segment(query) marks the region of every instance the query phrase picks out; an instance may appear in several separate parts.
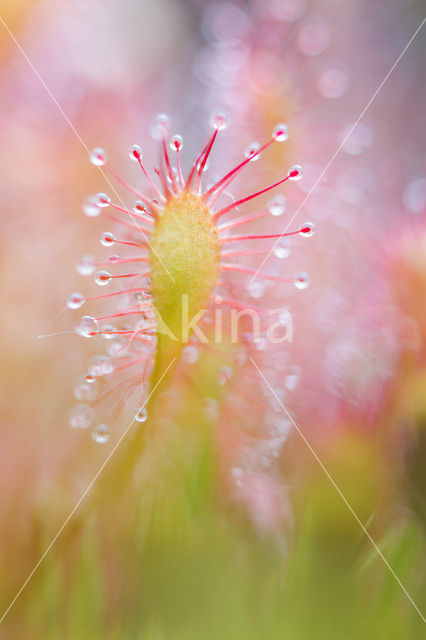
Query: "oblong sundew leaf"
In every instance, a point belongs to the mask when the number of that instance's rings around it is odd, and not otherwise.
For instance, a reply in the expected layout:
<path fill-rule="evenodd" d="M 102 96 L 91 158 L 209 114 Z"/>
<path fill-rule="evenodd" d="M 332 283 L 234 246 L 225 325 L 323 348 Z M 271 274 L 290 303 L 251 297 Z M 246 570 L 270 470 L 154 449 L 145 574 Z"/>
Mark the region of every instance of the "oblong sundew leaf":
<path fill-rule="evenodd" d="M 202 198 L 192 193 L 185 192 L 169 199 L 157 221 L 151 240 L 150 262 L 151 266 L 151 287 L 157 324 L 157 350 L 152 385 L 155 385 L 173 358 L 178 356 L 191 334 L 191 322 L 201 315 L 207 308 L 211 294 L 216 283 L 219 271 L 220 247 L 217 229 L 209 208 Z"/>
<path fill-rule="evenodd" d="M 182 349 L 189 341 L 208 342 L 212 337 L 203 334 L 202 326 L 214 327 L 214 343 L 222 341 L 222 311 L 216 314 L 218 304 L 229 310 L 228 317 L 233 311 L 254 314 L 266 332 L 277 310 L 269 313 L 245 300 L 246 286 L 232 287 L 233 274 L 259 280 L 293 284 L 298 288 L 306 288 L 308 281 L 306 274 L 292 275 L 271 273 L 244 263 L 244 255 L 265 255 L 262 266 L 272 254 L 276 243 L 287 236 L 302 235 L 309 237 L 314 231 L 313 223 L 306 223 L 296 230 L 277 233 L 228 233 L 229 229 L 244 227 L 251 221 L 269 218 L 271 212 L 269 206 L 253 214 L 233 217 L 238 209 L 290 180 L 300 180 L 303 172 L 299 165 L 292 166 L 282 178 L 270 185 L 223 206 L 223 195 L 248 164 L 259 157 L 276 142 L 285 142 L 288 138 L 287 126 L 283 123 L 276 125 L 269 140 L 262 145 L 254 145 L 239 163 L 208 187 L 203 186 L 203 177 L 212 148 L 219 132 L 226 128 L 227 120 L 223 114 L 213 114 L 211 121 L 213 132 L 196 157 L 185 179 L 180 160 L 182 137 L 174 135 L 169 141 L 169 118 L 160 113 L 154 122 L 153 135 L 160 143 L 160 165 L 153 168 L 159 184 L 148 173 L 144 165 L 142 148 L 134 144 L 129 150 L 129 157 L 139 164 L 143 176 L 149 183 L 149 191 L 140 190 L 125 182 L 111 167 L 104 149 L 97 147 L 90 153 L 91 162 L 111 176 L 138 198 L 131 209 L 123 201 L 117 203 L 107 194 L 99 193 L 86 199 L 83 210 L 90 217 L 104 216 L 116 224 L 117 232 L 105 231 L 101 237 L 101 244 L 118 252 L 100 261 L 86 255 L 78 264 L 79 274 L 90 275 L 99 267 L 112 267 L 111 273 L 103 268 L 94 275 L 97 286 L 113 286 L 107 292 L 87 297 L 80 293 L 72 293 L 67 302 L 69 309 L 79 309 L 87 303 L 105 302 L 105 311 L 94 315 L 84 315 L 76 327 L 77 333 L 85 338 L 102 337 L 107 341 L 107 355 L 97 355 L 89 360 L 87 373 L 79 382 L 75 392 L 77 399 L 95 404 L 106 416 L 92 431 L 95 442 L 107 442 L 110 434 L 108 423 L 114 422 L 123 410 L 137 402 L 133 420 L 145 423 L 155 400 L 170 382 L 170 371 L 180 362 Z M 77 405 L 77 411 L 86 419 L 77 423 L 73 412 L 70 425 L 88 427 L 94 413 L 88 404 Z M 275 240 L 274 246 L 259 251 L 254 248 L 257 240 Z M 249 332 L 241 338 L 245 348 L 257 340 Z M 177 154 L 174 167 L 168 148 Z M 231 341 L 235 342 L 233 321 L 231 317 Z M 248 243 L 247 249 L 241 250 L 241 242 Z M 103 436 L 98 438 L 100 428 Z"/>

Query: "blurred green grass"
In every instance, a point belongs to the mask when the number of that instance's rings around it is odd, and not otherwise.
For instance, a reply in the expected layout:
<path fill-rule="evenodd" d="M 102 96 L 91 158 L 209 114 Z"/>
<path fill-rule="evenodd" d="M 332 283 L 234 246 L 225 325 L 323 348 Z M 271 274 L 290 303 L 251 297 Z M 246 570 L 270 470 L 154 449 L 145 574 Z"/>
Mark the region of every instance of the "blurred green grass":
<path fill-rule="evenodd" d="M 314 513 L 308 511 L 299 537 L 285 560 L 273 539 L 262 540 L 205 513 L 183 533 L 184 523 L 180 523 L 180 535 L 166 545 L 152 529 L 144 542 L 136 535 L 124 540 L 117 539 L 116 553 L 123 565 L 125 576 L 105 571 L 99 549 L 99 538 L 95 528 L 84 534 L 80 548 L 76 554 L 70 584 L 57 551 L 49 557 L 25 595 L 28 605 L 25 611 L 29 634 L 16 637 L 44 638 L 173 639 L 218 638 L 279 639 L 385 639 L 422 638 L 424 631 L 422 620 L 387 568 L 366 540 L 355 534 L 351 540 L 319 536 Z M 378 542 L 394 570 L 419 606 L 425 603 L 424 575 L 419 566 L 424 559 L 424 544 L 419 526 L 412 522 Z M 22 601 L 19 606 L 20 627 L 22 632 Z"/>
<path fill-rule="evenodd" d="M 260 532 L 233 505 L 223 503 L 217 493 L 217 478 L 211 426 L 189 402 L 190 423 L 187 410 L 183 412 L 180 429 L 172 429 L 151 442 L 148 470 L 131 485 L 118 503 L 109 496 L 93 510 L 76 516 L 65 535 L 59 539 L 4 622 L 4 638 L 143 640 L 232 640 L 307 640 L 311 638 L 333 640 L 398 640 L 424 637 L 424 622 L 326 477 L 313 465 L 311 479 L 292 492 L 297 514 L 296 525 L 283 534 Z M 396 519 L 373 516 L 365 524 L 416 604 L 422 609 L 426 603 L 424 522 L 407 510 Z M 366 479 L 355 463 L 342 484 L 358 481 L 363 505 Z M 48 539 L 39 544 L 46 547 Z"/>

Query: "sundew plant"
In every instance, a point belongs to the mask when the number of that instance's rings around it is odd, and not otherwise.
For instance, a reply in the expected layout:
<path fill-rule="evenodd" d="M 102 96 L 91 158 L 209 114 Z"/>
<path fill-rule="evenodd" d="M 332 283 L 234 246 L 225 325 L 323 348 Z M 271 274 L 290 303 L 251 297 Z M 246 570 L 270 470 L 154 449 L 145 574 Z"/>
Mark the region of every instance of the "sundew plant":
<path fill-rule="evenodd" d="M 283 311 L 250 306 L 244 299 L 246 292 L 245 281 L 258 279 L 289 284 L 304 290 L 308 285 L 308 274 L 278 275 L 254 269 L 244 263 L 244 257 L 255 254 L 266 255 L 276 250 L 277 242 L 294 235 L 312 236 L 315 230 L 314 223 L 306 222 L 295 231 L 276 233 L 249 233 L 245 230 L 249 222 L 283 214 L 284 207 L 279 198 L 273 198 L 261 209 L 247 215 L 234 215 L 239 208 L 288 181 L 300 180 L 303 171 L 300 165 L 292 166 L 280 180 L 267 187 L 229 203 L 229 189 L 234 179 L 274 143 L 283 143 L 289 138 L 286 124 L 277 124 L 271 139 L 262 146 L 253 142 L 246 150 L 245 159 L 210 186 L 203 185 L 208 160 L 218 133 L 227 127 L 226 115 L 220 113 L 211 117 L 212 135 L 195 159 L 187 177 L 183 176 L 180 158 L 183 142 L 181 135 L 169 136 L 169 118 L 161 113 L 155 120 L 153 132 L 161 147 L 160 165 L 153 168 L 158 180 L 157 186 L 143 165 L 143 152 L 138 144 L 129 149 L 130 158 L 139 164 L 142 176 L 148 183 L 148 193 L 130 186 L 112 170 L 102 148 L 93 149 L 90 161 L 118 180 L 137 199 L 129 210 L 111 201 L 111 197 L 103 192 L 89 197 L 84 205 L 84 212 L 90 217 L 103 216 L 118 226 L 120 235 L 107 231 L 102 234 L 101 245 L 122 251 L 97 262 L 90 256 L 82 257 L 76 268 L 83 275 L 95 274 L 95 283 L 104 288 L 115 280 L 126 285 L 111 292 L 90 296 L 74 292 L 68 299 L 68 308 L 79 309 L 88 303 L 99 300 L 109 304 L 108 312 L 98 316 L 84 315 L 77 326 L 77 333 L 88 338 L 100 335 L 108 341 L 107 355 L 96 356 L 90 361 L 88 372 L 76 387 L 77 399 L 91 399 L 96 404 L 108 402 L 112 418 L 118 414 L 128 396 L 136 396 L 140 403 L 135 412 L 135 421 L 144 422 L 148 416 L 147 401 L 150 389 L 156 386 L 172 363 L 178 364 L 184 347 L 189 357 L 198 358 L 198 349 L 209 344 L 209 332 L 217 345 L 229 340 L 237 347 L 245 347 L 246 357 L 265 333 L 272 345 L 287 339 L 286 331 L 277 331 L 288 319 Z M 88 404 L 79 404 L 73 410 L 70 418 L 71 426 L 85 428 L 89 427 L 95 412 Z M 96 442 L 107 442 L 110 426 L 100 423 L 92 433 Z M 231 297 L 228 273 L 240 273 L 239 294 Z M 261 251 L 252 248 L 256 240 L 275 240 L 275 245 Z M 252 320 L 252 332 L 237 331 L 246 315 Z M 232 317 L 214 309 L 223 305 L 235 313 Z M 169 146 L 176 156 L 176 167 L 172 165 Z M 106 382 L 105 388 L 98 390 L 99 381 Z M 209 324 L 213 331 L 201 330 Z M 95 269 L 108 266 L 111 271 Z"/>

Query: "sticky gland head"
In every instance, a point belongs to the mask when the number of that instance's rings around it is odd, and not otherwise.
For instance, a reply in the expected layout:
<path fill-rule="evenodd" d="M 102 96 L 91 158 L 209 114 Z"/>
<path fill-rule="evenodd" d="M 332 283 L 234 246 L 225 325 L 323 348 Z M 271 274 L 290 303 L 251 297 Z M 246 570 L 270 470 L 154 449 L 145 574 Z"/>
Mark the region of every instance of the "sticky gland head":
<path fill-rule="evenodd" d="M 215 223 L 210 210 L 201 197 L 190 192 L 183 192 L 178 195 L 170 197 L 158 217 L 151 241 L 151 282 L 153 301 L 158 320 L 162 326 L 167 328 L 179 342 L 187 339 L 187 328 L 182 326 L 182 319 L 187 318 L 189 322 L 202 310 L 208 307 L 210 297 L 218 277 L 220 250 L 219 241 Z"/>

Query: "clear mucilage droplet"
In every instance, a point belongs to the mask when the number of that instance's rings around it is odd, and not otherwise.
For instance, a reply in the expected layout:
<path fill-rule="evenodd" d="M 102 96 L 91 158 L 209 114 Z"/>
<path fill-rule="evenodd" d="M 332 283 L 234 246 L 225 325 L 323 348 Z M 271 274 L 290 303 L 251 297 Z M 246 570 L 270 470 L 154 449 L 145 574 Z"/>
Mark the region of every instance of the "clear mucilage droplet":
<path fill-rule="evenodd" d="M 302 224 L 299 228 L 299 233 L 305 237 L 310 237 L 314 235 L 316 228 L 314 223 L 310 222 L 307 222 Z"/>
<path fill-rule="evenodd" d="M 77 262 L 75 267 L 77 272 L 81 275 L 84 276 L 92 275 L 95 269 L 95 259 L 93 255 L 84 256 Z"/>
<path fill-rule="evenodd" d="M 134 418 L 137 422 L 142 423 L 146 421 L 148 417 L 148 413 L 146 407 L 142 406 L 137 409 Z"/>
<path fill-rule="evenodd" d="M 99 389 L 99 382 L 95 379 L 92 381 L 87 381 L 84 375 L 77 383 L 74 389 L 74 397 L 78 400 L 82 402 L 89 402 L 93 401 L 96 397 Z"/>
<path fill-rule="evenodd" d="M 183 139 L 181 135 L 180 134 L 176 134 L 171 138 L 170 143 L 170 148 L 174 151 L 180 151 L 183 147 Z"/>
<path fill-rule="evenodd" d="M 345 70 L 337 68 L 331 68 L 324 71 L 320 76 L 318 80 L 318 86 L 321 92 L 326 98 L 333 99 L 339 98 L 347 91 L 349 84 L 349 78 L 347 73 Z"/>
<path fill-rule="evenodd" d="M 291 253 L 291 243 L 289 238 L 283 237 L 277 242 L 273 249 L 273 253 L 277 258 L 282 259 L 287 258 Z"/>
<path fill-rule="evenodd" d="M 71 309 L 77 309 L 81 307 L 84 303 L 85 301 L 85 297 L 80 293 L 75 292 L 75 293 L 70 294 L 70 295 L 67 301 L 67 307 Z"/>
<path fill-rule="evenodd" d="M 146 213 L 147 211 L 147 209 L 143 202 L 140 200 L 136 200 L 134 205 L 133 208 L 134 213 Z"/>
<path fill-rule="evenodd" d="M 229 123 L 227 115 L 223 112 L 216 112 L 211 115 L 210 120 L 210 124 L 213 129 L 222 130 L 226 129 Z"/>
<path fill-rule="evenodd" d="M 88 338 L 93 337 L 98 331 L 98 323 L 95 317 L 86 315 L 81 319 L 80 323 L 76 326 L 76 331 L 80 336 Z"/>
<path fill-rule="evenodd" d="M 257 142 L 253 142 L 246 148 L 245 152 L 245 156 L 246 158 L 250 158 L 251 161 L 256 161 L 260 158 L 260 154 L 258 152 L 260 148 L 260 144 Z"/>
<path fill-rule="evenodd" d="M 99 206 L 95 196 L 90 196 L 84 201 L 82 209 L 86 216 L 91 217 L 98 217 L 101 213 L 101 207 Z"/>
<path fill-rule="evenodd" d="M 203 402 L 204 405 L 203 410 L 204 416 L 212 422 L 214 422 L 218 419 L 220 411 L 219 410 L 219 404 L 217 400 L 213 398 L 205 398 Z"/>
<path fill-rule="evenodd" d="M 283 440 L 285 440 L 291 431 L 293 427 L 293 425 L 290 420 L 285 418 L 279 417 L 274 419 L 272 422 L 272 426 L 271 431 L 278 436 Z"/>
<path fill-rule="evenodd" d="M 98 207 L 103 208 L 110 206 L 111 202 L 111 197 L 106 194 L 102 192 L 98 192 L 95 197 L 95 201 Z"/>
<path fill-rule="evenodd" d="M 94 412 L 93 408 L 85 404 L 81 404 L 74 407 L 71 412 L 69 421 L 71 426 L 74 428 L 80 428 L 84 429 L 89 427 L 92 421 L 94 416 Z"/>
<path fill-rule="evenodd" d="M 219 383 L 222 387 L 223 386 L 231 379 L 233 373 L 231 368 L 226 366 L 222 366 L 219 372 Z"/>
<path fill-rule="evenodd" d="M 151 133 L 152 137 L 156 140 L 161 140 L 168 136 L 169 131 L 170 127 L 170 120 L 168 116 L 163 113 L 159 113 L 156 117 L 151 127 Z"/>
<path fill-rule="evenodd" d="M 138 162 L 143 159 L 143 154 L 142 149 L 139 145 L 135 144 L 129 148 L 129 157 L 136 162 Z"/>
<path fill-rule="evenodd" d="M 330 38 L 330 28 L 326 20 L 321 15 L 314 15 L 305 21 L 298 33 L 296 40 L 297 47 L 304 55 L 311 56 L 315 56 L 325 50 L 328 45 Z"/>
<path fill-rule="evenodd" d="M 309 285 L 309 275 L 306 273 L 300 273 L 295 277 L 294 282 L 295 287 L 300 290 L 306 289 Z"/>
<path fill-rule="evenodd" d="M 298 383 L 300 376 L 300 367 L 296 366 L 292 366 L 287 374 L 284 379 L 284 383 L 286 387 L 289 391 L 294 391 Z"/>
<path fill-rule="evenodd" d="M 92 436 L 93 440 L 97 443 L 103 444 L 107 442 L 109 440 L 110 434 L 110 429 L 108 425 L 104 424 L 99 424 L 93 431 Z"/>
<path fill-rule="evenodd" d="M 240 351 L 235 354 L 235 359 L 237 363 L 239 366 L 243 366 L 247 363 L 248 359 L 248 356 L 246 352 L 244 351 Z"/>
<path fill-rule="evenodd" d="M 250 280 L 245 286 L 246 289 L 250 296 L 255 299 L 258 299 L 262 297 L 265 291 L 266 286 L 265 283 L 258 280 Z"/>
<path fill-rule="evenodd" d="M 278 321 L 282 324 L 286 326 L 287 326 L 291 323 L 292 317 L 290 310 L 286 307 L 285 307 L 278 311 L 277 317 Z"/>
<path fill-rule="evenodd" d="M 199 351 L 197 347 L 191 345 L 187 345 L 182 351 L 182 358 L 186 363 L 191 364 L 196 363 L 199 357 Z"/>
<path fill-rule="evenodd" d="M 267 207 L 271 215 L 276 216 L 280 216 L 285 212 L 286 202 L 285 195 L 277 194 L 268 202 Z"/>
<path fill-rule="evenodd" d="M 115 338 L 117 330 L 113 325 L 103 325 L 101 329 L 102 335 L 104 339 L 111 340 Z"/>
<path fill-rule="evenodd" d="M 101 355 L 97 355 L 90 359 L 88 369 L 89 374 L 95 377 L 98 377 L 110 374 L 114 371 L 114 364 L 112 360 L 106 356 Z"/>
<path fill-rule="evenodd" d="M 108 247 L 114 245 L 116 239 L 113 233 L 109 232 L 104 232 L 101 237 L 100 241 L 103 246 L 107 246 Z"/>
<path fill-rule="evenodd" d="M 107 157 L 106 153 L 104 149 L 100 147 L 96 147 L 91 151 L 90 158 L 91 163 L 95 165 L 96 166 L 101 166 L 105 165 L 107 161 Z"/>
<path fill-rule="evenodd" d="M 303 168 L 299 165 L 293 165 L 289 170 L 288 175 L 289 179 L 293 181 L 297 181 L 301 179 L 303 176 Z"/>
<path fill-rule="evenodd" d="M 288 129 L 287 125 L 283 123 L 278 123 L 280 124 L 277 124 L 273 131 L 273 137 L 275 141 L 279 142 L 283 142 L 287 140 L 288 140 L 289 136 Z"/>
<path fill-rule="evenodd" d="M 111 274 L 104 270 L 97 272 L 96 276 L 95 277 L 95 283 L 99 285 L 100 286 L 104 286 L 108 285 L 112 278 Z"/>
<path fill-rule="evenodd" d="M 126 355 L 128 351 L 129 347 L 129 343 L 125 336 L 110 336 L 109 334 L 105 334 L 105 338 L 111 341 L 107 347 L 107 351 L 110 356 L 114 358 L 117 357 L 122 357 Z"/>

